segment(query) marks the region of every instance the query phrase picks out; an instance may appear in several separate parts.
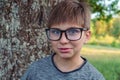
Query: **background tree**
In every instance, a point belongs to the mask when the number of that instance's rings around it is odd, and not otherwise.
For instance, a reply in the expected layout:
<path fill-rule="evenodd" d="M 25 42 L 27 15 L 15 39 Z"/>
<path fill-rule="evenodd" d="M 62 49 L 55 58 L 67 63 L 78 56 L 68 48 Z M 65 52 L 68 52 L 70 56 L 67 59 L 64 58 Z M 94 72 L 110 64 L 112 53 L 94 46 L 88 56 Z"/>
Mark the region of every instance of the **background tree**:
<path fill-rule="evenodd" d="M 116 18 L 114 18 L 114 20 L 113 25 L 109 34 L 113 36 L 117 39 L 120 39 L 120 17 Z"/>
<path fill-rule="evenodd" d="M 96 21 L 95 25 L 95 29 L 94 30 L 97 37 L 100 36 L 105 36 L 107 30 L 107 26 L 105 21 L 101 20 L 97 21 Z"/>
<path fill-rule="evenodd" d="M 95 20 L 101 20 L 101 19 L 105 21 L 109 21 L 113 16 L 114 15 L 119 14 L 120 12 L 120 8 L 118 7 L 118 3 L 120 0 L 87 0 L 90 4 L 92 8 L 92 13 L 95 14 L 94 18 L 95 16 Z"/>
<path fill-rule="evenodd" d="M 19 80 L 21 76 L 27 67 L 34 61 L 45 56 L 46 56 L 47 53 L 50 53 L 51 49 L 50 51 L 49 45 L 45 36 L 45 34 L 44 29 L 46 28 L 46 24 L 49 12 L 52 7 L 59 2 L 63 0 L 0 0 L 0 79 L 3 80 Z M 104 17 L 106 16 L 104 12 L 107 9 L 103 7 L 104 5 L 104 0 L 89 0 L 93 9 L 92 8 L 93 13 L 100 13 L 100 14 L 96 16 L 99 16 L 99 19 Z M 120 11 L 112 8 L 117 4 L 118 0 L 113 0 L 116 2 L 115 3 L 110 5 L 114 5 L 109 8 L 113 10 L 112 11 L 116 13 Z M 103 17 L 100 16 L 102 15 Z"/>

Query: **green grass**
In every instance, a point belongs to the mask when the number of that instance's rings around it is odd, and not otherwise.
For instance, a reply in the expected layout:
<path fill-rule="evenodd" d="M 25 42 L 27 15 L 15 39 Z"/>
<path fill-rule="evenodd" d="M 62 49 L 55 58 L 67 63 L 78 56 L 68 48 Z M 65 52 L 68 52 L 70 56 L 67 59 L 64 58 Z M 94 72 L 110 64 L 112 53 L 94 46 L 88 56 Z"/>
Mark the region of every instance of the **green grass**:
<path fill-rule="evenodd" d="M 90 62 L 103 74 L 106 79 L 107 80 L 120 80 L 120 49 L 116 48 L 107 47 L 97 46 L 93 46 L 87 45 L 85 46 L 84 46 L 81 53 L 82 53 L 81 55 L 87 58 L 89 61 Z"/>

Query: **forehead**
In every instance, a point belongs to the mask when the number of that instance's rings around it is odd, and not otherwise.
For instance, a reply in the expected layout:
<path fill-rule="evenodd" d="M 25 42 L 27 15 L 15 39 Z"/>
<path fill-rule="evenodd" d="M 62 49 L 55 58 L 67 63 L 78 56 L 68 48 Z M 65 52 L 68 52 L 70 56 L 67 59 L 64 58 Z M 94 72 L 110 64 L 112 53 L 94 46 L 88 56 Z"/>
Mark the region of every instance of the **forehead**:
<path fill-rule="evenodd" d="M 60 24 L 56 24 L 51 26 L 51 28 L 57 28 L 63 30 L 65 30 L 71 28 L 81 28 L 83 27 L 77 24 L 69 23 L 62 23 Z"/>

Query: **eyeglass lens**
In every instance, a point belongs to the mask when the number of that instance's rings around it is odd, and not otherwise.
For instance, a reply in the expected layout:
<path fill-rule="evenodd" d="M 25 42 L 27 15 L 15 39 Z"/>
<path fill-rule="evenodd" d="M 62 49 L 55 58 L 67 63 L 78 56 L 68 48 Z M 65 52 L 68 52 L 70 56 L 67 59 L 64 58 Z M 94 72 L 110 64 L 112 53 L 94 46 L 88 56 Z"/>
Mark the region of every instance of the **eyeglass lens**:
<path fill-rule="evenodd" d="M 82 30 L 84 29 L 80 28 L 71 28 L 66 30 L 62 30 L 51 28 L 49 29 L 47 29 L 47 35 L 50 40 L 60 40 L 61 36 L 62 38 L 62 33 L 65 32 L 65 35 L 68 40 L 76 40 L 80 39 L 80 38 L 82 34 Z"/>

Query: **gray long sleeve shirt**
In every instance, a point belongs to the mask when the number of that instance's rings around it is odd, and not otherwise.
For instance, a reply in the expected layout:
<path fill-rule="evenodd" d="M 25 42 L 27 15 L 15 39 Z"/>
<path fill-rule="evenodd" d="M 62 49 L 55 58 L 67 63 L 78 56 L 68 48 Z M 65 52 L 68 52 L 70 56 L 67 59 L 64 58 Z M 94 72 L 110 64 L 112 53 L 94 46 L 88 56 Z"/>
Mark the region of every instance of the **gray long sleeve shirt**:
<path fill-rule="evenodd" d="M 105 80 L 102 74 L 94 67 L 85 59 L 83 58 L 85 62 L 84 63 L 82 66 L 75 70 L 68 72 L 63 72 L 58 69 L 55 65 L 53 61 L 53 56 L 55 55 L 50 55 L 52 56 L 49 56 L 45 58 L 39 60 L 33 63 L 22 77 L 21 80 Z"/>

